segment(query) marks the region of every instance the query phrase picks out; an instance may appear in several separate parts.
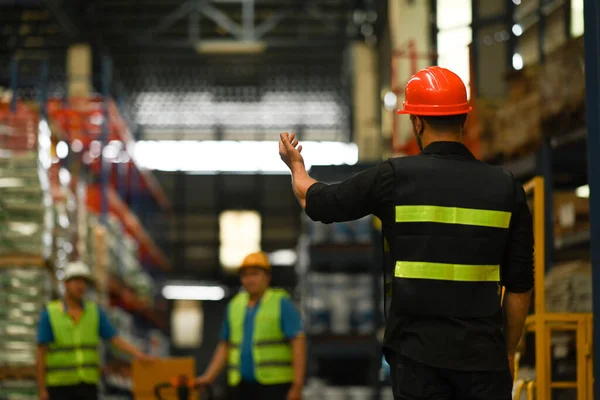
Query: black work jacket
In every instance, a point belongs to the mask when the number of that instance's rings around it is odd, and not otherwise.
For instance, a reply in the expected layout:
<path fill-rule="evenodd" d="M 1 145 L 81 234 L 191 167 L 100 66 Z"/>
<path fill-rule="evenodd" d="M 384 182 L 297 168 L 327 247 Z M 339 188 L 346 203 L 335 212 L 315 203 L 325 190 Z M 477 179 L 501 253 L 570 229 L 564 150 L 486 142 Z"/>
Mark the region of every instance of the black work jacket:
<path fill-rule="evenodd" d="M 501 285 L 513 292 L 525 292 L 533 287 L 533 235 L 532 220 L 523 189 L 510 173 L 477 160 L 465 146 L 456 142 L 433 142 L 417 156 L 394 158 L 337 185 L 314 184 L 307 192 L 306 212 L 311 219 L 327 223 L 346 221 L 373 214 L 382 219 L 383 233 L 389 248 L 388 271 L 392 278 L 392 293 L 384 343 L 385 348 L 432 366 L 462 370 L 502 370 L 506 368 L 506 350 L 502 334 Z"/>

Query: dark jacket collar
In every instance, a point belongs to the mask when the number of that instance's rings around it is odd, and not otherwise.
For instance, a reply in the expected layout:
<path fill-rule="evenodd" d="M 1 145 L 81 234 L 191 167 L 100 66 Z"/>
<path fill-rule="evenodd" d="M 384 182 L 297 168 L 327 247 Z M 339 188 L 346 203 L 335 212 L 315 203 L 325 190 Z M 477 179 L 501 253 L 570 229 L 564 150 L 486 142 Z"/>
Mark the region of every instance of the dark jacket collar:
<path fill-rule="evenodd" d="M 474 155 L 471 152 L 463 143 L 450 141 L 437 141 L 433 142 L 423 149 L 420 154 L 425 155 L 453 156 L 455 157 L 469 159 L 475 159 Z"/>

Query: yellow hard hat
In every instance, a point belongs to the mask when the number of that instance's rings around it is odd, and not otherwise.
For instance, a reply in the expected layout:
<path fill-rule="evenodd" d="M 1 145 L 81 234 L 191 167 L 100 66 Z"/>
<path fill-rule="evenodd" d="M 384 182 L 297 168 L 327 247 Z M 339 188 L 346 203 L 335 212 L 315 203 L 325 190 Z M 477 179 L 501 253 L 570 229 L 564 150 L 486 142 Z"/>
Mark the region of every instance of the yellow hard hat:
<path fill-rule="evenodd" d="M 251 267 L 255 267 L 262 268 L 269 271 L 271 270 L 271 266 L 267 256 L 264 252 L 256 252 L 252 253 L 245 257 L 240 267 L 240 269 Z"/>

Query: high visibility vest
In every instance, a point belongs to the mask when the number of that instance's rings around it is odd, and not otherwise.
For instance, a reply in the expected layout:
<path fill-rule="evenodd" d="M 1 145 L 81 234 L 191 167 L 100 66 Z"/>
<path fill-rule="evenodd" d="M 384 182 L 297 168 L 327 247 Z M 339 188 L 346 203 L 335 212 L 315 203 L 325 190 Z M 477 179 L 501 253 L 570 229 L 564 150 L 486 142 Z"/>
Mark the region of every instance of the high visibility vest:
<path fill-rule="evenodd" d="M 100 379 L 100 361 L 98 347 L 100 341 L 99 332 L 99 313 L 97 305 L 92 302 L 85 302 L 83 315 L 77 323 L 65 312 L 61 301 L 53 301 L 47 307 L 54 338 L 54 343 L 50 344 L 46 356 L 46 385 L 51 386 L 67 386 L 76 385 L 80 383 L 97 384 Z"/>
<path fill-rule="evenodd" d="M 260 384 L 268 385 L 289 383 L 293 381 L 292 354 L 291 347 L 281 328 L 281 299 L 289 296 L 284 290 L 268 289 L 260 301 L 255 318 L 252 348 L 255 377 Z M 241 350 L 244 334 L 244 322 L 249 299 L 248 293 L 244 292 L 234 297 L 229 306 L 228 319 L 230 330 L 228 365 L 228 382 L 230 386 L 237 386 L 241 380 L 240 366 Z"/>

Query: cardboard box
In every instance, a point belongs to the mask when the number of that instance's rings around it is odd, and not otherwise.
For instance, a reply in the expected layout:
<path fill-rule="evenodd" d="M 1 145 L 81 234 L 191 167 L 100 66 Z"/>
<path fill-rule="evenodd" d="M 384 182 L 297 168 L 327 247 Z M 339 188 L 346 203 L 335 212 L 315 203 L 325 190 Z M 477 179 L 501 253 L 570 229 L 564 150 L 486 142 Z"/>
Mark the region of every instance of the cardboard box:
<path fill-rule="evenodd" d="M 142 362 L 138 360 L 134 361 L 132 367 L 132 376 L 134 396 L 135 400 L 156 400 L 154 393 L 154 388 L 161 383 L 165 383 L 172 382 L 174 378 L 184 375 L 192 379 L 195 377 L 195 359 L 191 358 L 171 358 L 161 359 L 150 362 Z M 165 390 L 165 399 L 170 400 L 177 400 L 173 391 Z"/>

